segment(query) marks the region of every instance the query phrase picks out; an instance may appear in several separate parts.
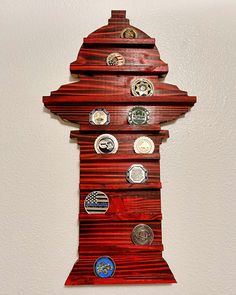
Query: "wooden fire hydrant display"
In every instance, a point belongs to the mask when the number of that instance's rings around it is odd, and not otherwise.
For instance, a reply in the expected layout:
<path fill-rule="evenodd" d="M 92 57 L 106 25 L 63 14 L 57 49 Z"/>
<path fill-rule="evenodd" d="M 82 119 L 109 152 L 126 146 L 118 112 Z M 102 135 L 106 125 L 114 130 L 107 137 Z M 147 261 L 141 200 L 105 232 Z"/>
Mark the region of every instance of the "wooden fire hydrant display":
<path fill-rule="evenodd" d="M 79 75 L 79 81 L 61 86 L 58 90 L 43 98 L 44 105 L 53 113 L 65 120 L 80 124 L 80 131 L 71 131 L 71 138 L 76 139 L 80 147 L 80 170 L 79 257 L 66 281 L 65 285 L 104 284 L 129 284 L 176 283 L 175 279 L 168 265 L 162 256 L 163 249 L 161 227 L 161 203 L 160 160 L 159 147 L 163 140 L 168 138 L 168 131 L 161 130 L 160 124 L 176 119 L 188 111 L 195 103 L 196 97 L 187 95 L 187 92 L 179 90 L 176 86 L 159 81 L 168 73 L 168 65 L 161 60 L 153 38 L 129 24 L 125 11 L 113 11 L 108 23 L 85 38 L 76 60 L 70 66 L 71 72 Z"/>

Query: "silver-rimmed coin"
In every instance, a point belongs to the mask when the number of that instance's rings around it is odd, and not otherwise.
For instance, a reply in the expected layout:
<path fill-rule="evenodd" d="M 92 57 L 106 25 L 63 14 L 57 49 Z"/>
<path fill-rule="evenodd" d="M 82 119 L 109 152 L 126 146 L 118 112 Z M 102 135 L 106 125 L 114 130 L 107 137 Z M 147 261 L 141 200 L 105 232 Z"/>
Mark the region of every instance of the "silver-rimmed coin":
<path fill-rule="evenodd" d="M 139 125 L 143 125 L 148 123 L 150 118 L 150 114 L 148 110 L 144 107 L 140 106 L 134 106 L 128 113 L 128 123 L 131 124 Z"/>
<path fill-rule="evenodd" d="M 89 116 L 89 120 L 90 124 L 97 125 L 105 125 L 109 124 L 110 120 L 110 116 L 109 112 L 105 109 L 101 109 L 95 109 L 90 112 Z"/>
<path fill-rule="evenodd" d="M 94 272 L 97 277 L 104 278 L 109 278 L 113 276 L 115 272 L 116 268 L 116 265 L 114 261 L 111 257 L 107 256 L 101 256 L 95 261 L 94 266 Z"/>
<path fill-rule="evenodd" d="M 98 136 L 95 141 L 94 146 L 95 151 L 99 154 L 105 154 L 116 153 L 118 149 L 118 142 L 116 138 L 113 135 L 109 134 L 103 134 L 99 136 Z"/>
<path fill-rule="evenodd" d="M 112 66 L 121 66 L 125 64 L 125 60 L 123 56 L 119 53 L 112 53 L 108 55 L 106 61 L 107 65 Z"/>
<path fill-rule="evenodd" d="M 131 82 L 131 91 L 132 95 L 137 96 L 152 96 L 154 93 L 154 87 L 153 83 L 149 80 L 144 78 L 137 78 Z"/>
<path fill-rule="evenodd" d="M 135 29 L 131 27 L 128 27 L 124 29 L 121 33 L 121 38 L 123 38 L 132 39 L 137 38 L 138 34 L 136 30 Z"/>
<path fill-rule="evenodd" d="M 134 164 L 130 166 L 126 173 L 126 178 L 128 182 L 133 183 L 143 183 L 147 181 L 148 179 L 148 173 L 146 169 L 145 169 L 143 165 L 139 164 Z"/>
<path fill-rule="evenodd" d="M 85 197 L 84 206 L 85 209 L 88 214 L 105 214 L 107 211 L 109 207 L 109 200 L 107 196 L 104 192 L 100 191 L 93 191 L 90 193 Z"/>
<path fill-rule="evenodd" d="M 145 224 L 140 224 L 136 226 L 133 229 L 131 236 L 132 242 L 136 245 L 151 245 L 153 241 L 154 237 L 154 235 L 153 231 L 151 227 Z"/>
<path fill-rule="evenodd" d="M 134 149 L 135 153 L 142 154 L 152 154 L 154 152 L 154 148 L 155 148 L 153 140 L 150 138 L 145 136 L 141 136 L 136 139 L 134 143 Z"/>

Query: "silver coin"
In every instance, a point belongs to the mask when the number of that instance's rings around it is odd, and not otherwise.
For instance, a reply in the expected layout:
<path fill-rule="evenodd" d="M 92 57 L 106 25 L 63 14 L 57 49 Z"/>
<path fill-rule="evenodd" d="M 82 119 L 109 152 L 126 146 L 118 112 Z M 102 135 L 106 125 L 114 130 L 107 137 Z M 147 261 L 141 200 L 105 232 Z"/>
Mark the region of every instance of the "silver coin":
<path fill-rule="evenodd" d="M 148 110 L 144 107 L 140 106 L 135 106 L 129 111 L 128 116 L 128 123 L 130 124 L 141 125 L 148 124 L 150 118 L 150 114 Z"/>
<path fill-rule="evenodd" d="M 152 96 L 154 93 L 154 87 L 153 83 L 149 80 L 144 78 L 137 78 L 131 82 L 131 89 L 132 95 L 137 96 Z"/>
<path fill-rule="evenodd" d="M 110 116 L 109 112 L 105 109 L 94 109 L 94 110 L 90 112 L 89 116 L 89 120 L 90 124 L 97 125 L 105 125 L 109 124 L 110 120 Z"/>
<path fill-rule="evenodd" d="M 134 149 L 135 153 L 142 154 L 152 154 L 154 151 L 154 147 L 155 149 L 154 143 L 151 138 L 145 136 L 141 136 L 136 139 L 134 143 Z"/>
<path fill-rule="evenodd" d="M 90 193 L 85 197 L 84 206 L 85 209 L 88 214 L 105 214 L 107 211 L 109 207 L 109 200 L 107 196 L 104 192 L 100 191 L 93 191 Z"/>
<path fill-rule="evenodd" d="M 123 38 L 132 39 L 137 38 L 138 34 L 136 30 L 135 29 L 131 27 L 128 27 L 124 29 L 121 33 L 121 38 Z"/>
<path fill-rule="evenodd" d="M 119 53 L 113 53 L 109 54 L 106 60 L 107 65 L 112 66 L 120 66 L 125 64 L 125 60 L 123 56 Z"/>
<path fill-rule="evenodd" d="M 109 134 L 103 134 L 99 136 L 98 136 L 95 141 L 94 146 L 95 151 L 99 154 L 105 154 L 116 153 L 118 149 L 118 142 L 116 138 L 113 135 Z"/>
<path fill-rule="evenodd" d="M 145 224 L 140 224 L 136 226 L 133 229 L 131 236 L 132 242 L 136 245 L 151 245 L 153 241 L 154 237 L 154 235 L 153 231 L 151 227 Z"/>
<path fill-rule="evenodd" d="M 146 169 L 145 169 L 143 165 L 139 164 L 134 164 L 130 166 L 126 173 L 126 178 L 128 182 L 133 183 L 143 183 L 147 181 L 148 179 L 148 173 Z"/>

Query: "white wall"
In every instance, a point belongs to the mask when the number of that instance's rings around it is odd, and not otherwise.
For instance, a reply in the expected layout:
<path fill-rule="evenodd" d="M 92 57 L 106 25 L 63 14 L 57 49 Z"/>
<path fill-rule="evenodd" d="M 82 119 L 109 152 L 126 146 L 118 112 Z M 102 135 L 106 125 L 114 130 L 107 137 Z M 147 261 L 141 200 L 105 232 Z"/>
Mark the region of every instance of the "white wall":
<path fill-rule="evenodd" d="M 1 137 L 1 188 L 1 279 L 0 294 L 9 295 L 117 294 L 208 295 L 235 295 L 235 258 L 235 213 L 236 203 L 235 160 L 236 42 L 236 2 L 228 0 L 182 0 L 172 1 L 168 0 L 122 1 L 108 0 L 94 1 L 32 0 L 18 1 L 2 0 L 0 14 L 1 44 L 0 48 L 1 92 Z M 77 145 L 69 141 L 69 131 L 77 127 L 61 123 L 43 109 L 41 97 L 63 84 L 70 82 L 69 63 L 75 59 L 83 38 L 97 28 L 107 23 L 111 9 L 126 9 L 131 23 L 156 38 L 162 59 L 168 63 L 170 70 L 165 82 L 175 84 L 192 95 L 197 95 L 199 101 L 188 114 L 173 124 L 165 126 L 170 132 L 171 138 L 161 147 L 162 163 L 161 173 L 163 185 L 162 197 L 164 220 L 163 224 L 164 254 L 178 281 L 177 285 L 86 287 L 65 288 L 63 284 L 76 258 L 78 231 L 77 219 L 78 207 L 78 186 L 79 166 Z"/>

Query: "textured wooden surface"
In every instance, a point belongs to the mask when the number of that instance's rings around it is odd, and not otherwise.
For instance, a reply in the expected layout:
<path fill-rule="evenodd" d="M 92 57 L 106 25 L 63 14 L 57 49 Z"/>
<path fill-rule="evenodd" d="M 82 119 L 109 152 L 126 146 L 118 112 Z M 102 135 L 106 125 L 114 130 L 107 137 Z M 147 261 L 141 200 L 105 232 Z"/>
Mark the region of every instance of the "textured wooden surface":
<path fill-rule="evenodd" d="M 68 121 L 79 124 L 80 130 L 71 132 L 71 138 L 76 140 L 80 147 L 80 179 L 79 246 L 79 257 L 66 281 L 66 285 L 107 284 L 127 284 L 176 283 L 175 279 L 168 265 L 162 257 L 163 250 L 161 225 L 162 217 L 161 206 L 160 155 L 159 147 L 163 140 L 168 139 L 168 131 L 161 130 L 160 124 L 174 120 L 186 113 L 195 103 L 196 97 L 190 96 L 176 86 L 162 82 L 159 78 L 166 75 L 168 71 L 168 65 L 161 60 L 159 52 L 155 44 L 155 39 L 150 37 L 141 30 L 130 25 L 124 11 L 112 11 L 112 16 L 109 20 L 107 25 L 95 31 L 85 38 L 76 60 L 70 64 L 71 73 L 79 74 L 79 82 L 63 85 L 57 91 L 52 91 L 50 96 L 44 96 L 43 101 L 45 106 L 53 113 Z M 84 207 L 85 198 L 90 192 L 98 190 L 102 191 L 109 197 L 109 206 L 105 214 L 88 214 Z M 116 137 L 120 146 L 116 154 L 97 154 L 94 149 L 95 138 L 103 133 L 108 133 Z M 104 279 L 96 276 L 93 269 L 95 261 L 102 256 L 108 256 L 112 258 L 117 266 L 113 277 Z M 154 236 L 152 244 L 143 246 L 133 244 L 131 237 L 132 229 L 139 224 L 146 224 L 153 230 Z M 141 164 L 148 170 L 148 180 L 143 183 L 133 184 L 128 182 L 126 178 L 126 171 L 132 164 Z M 153 96 L 132 96 L 131 91 L 131 83 L 138 78 L 144 78 L 150 80 L 154 86 Z M 129 125 L 128 120 L 128 113 L 135 106 L 143 106 L 150 112 L 150 119 L 146 125 Z M 147 136 L 153 140 L 155 148 L 153 154 L 136 154 L 134 150 L 134 141 L 141 136 Z M 110 115 L 110 123 L 106 125 L 93 125 L 89 123 L 89 113 L 97 108 L 104 108 Z M 106 61 L 107 56 L 115 51 L 123 55 L 126 63 L 121 66 L 107 66 Z M 120 38 L 122 31 L 129 26 L 137 32 L 137 37 L 133 39 Z"/>

